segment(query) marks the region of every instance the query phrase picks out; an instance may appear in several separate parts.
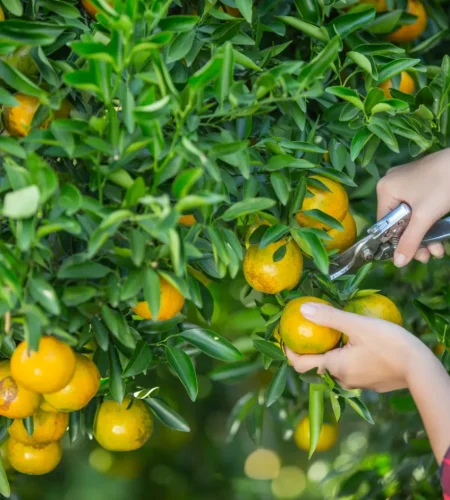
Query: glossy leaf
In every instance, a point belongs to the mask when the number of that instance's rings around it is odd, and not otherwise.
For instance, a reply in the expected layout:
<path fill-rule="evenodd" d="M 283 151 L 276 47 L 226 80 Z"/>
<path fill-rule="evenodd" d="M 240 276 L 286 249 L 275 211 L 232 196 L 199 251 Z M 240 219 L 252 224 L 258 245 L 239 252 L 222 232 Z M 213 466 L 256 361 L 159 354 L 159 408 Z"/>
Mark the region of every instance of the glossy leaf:
<path fill-rule="evenodd" d="M 175 347 L 166 346 L 165 353 L 169 365 L 176 374 L 183 384 L 191 400 L 195 402 L 198 392 L 198 384 L 195 369 L 191 360 L 185 352 Z"/>
<path fill-rule="evenodd" d="M 206 354 L 216 359 L 224 361 L 236 361 L 242 359 L 242 354 L 229 341 L 217 334 L 208 330 L 199 328 L 193 328 L 180 332 L 180 336 L 186 341 L 199 349 Z"/>

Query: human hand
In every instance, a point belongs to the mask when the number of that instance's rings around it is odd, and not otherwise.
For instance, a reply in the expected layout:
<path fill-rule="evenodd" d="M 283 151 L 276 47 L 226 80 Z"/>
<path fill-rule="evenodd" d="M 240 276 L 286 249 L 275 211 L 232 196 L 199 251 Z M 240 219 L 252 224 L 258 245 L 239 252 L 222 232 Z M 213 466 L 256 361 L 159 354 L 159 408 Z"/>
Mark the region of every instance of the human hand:
<path fill-rule="evenodd" d="M 431 154 L 421 159 L 411 163 L 390 169 L 377 185 L 378 207 L 378 219 L 381 219 L 401 203 L 405 202 L 412 208 L 412 216 L 409 224 L 401 238 L 394 256 L 394 262 L 397 267 L 404 267 L 413 257 L 424 263 L 428 262 L 430 255 L 440 258 L 444 253 L 444 246 L 440 243 L 434 243 L 425 248 L 418 249 L 424 236 L 433 224 L 450 210 L 450 149 L 446 149 L 439 152 Z"/>
<path fill-rule="evenodd" d="M 401 327 L 392 323 L 378 319 L 341 311 L 332 307 L 316 303 L 308 303 L 301 307 L 302 314 L 309 320 L 315 323 L 333 328 L 344 333 L 349 339 L 347 345 L 342 348 L 335 349 L 321 355 L 299 355 L 286 348 L 287 355 L 295 370 L 302 373 L 316 367 L 322 372 L 327 370 L 346 388 L 350 389 L 357 388 L 374 390 L 378 392 L 385 392 L 409 387 L 411 376 L 411 370 L 416 370 L 427 362 L 435 362 L 433 354 L 421 341 Z"/>

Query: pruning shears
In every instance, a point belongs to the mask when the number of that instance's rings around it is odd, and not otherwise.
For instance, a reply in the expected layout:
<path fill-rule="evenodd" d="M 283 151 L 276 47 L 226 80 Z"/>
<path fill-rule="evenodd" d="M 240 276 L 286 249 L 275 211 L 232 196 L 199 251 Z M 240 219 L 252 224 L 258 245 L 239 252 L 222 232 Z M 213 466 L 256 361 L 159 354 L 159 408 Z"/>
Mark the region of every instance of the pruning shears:
<path fill-rule="evenodd" d="M 395 209 L 367 230 L 367 235 L 333 260 L 330 266 L 330 278 L 332 281 L 351 271 L 359 268 L 365 264 L 372 261 L 384 260 L 392 258 L 399 242 L 400 237 L 406 228 L 410 220 L 412 211 L 406 203 L 402 203 Z M 442 242 L 450 239 L 450 217 L 442 219 L 432 226 L 422 241 L 421 247 L 425 247 L 431 243 Z"/>

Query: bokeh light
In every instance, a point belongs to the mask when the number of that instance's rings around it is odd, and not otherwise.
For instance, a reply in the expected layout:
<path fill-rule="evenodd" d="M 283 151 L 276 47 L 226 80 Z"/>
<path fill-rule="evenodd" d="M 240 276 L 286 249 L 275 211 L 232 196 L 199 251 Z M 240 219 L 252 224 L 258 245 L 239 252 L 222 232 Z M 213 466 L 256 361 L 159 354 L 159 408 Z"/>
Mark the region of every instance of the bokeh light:
<path fill-rule="evenodd" d="M 304 490 L 306 486 L 306 478 L 304 472 L 298 466 L 286 466 L 281 468 L 280 472 L 277 478 L 272 481 L 271 486 L 272 493 L 276 498 L 285 499 L 293 499 L 298 497 Z"/>
<path fill-rule="evenodd" d="M 315 462 L 309 467 L 307 475 L 308 475 L 308 479 L 312 482 L 321 482 L 325 478 L 328 473 L 330 469 L 329 463 L 320 460 Z"/>
<path fill-rule="evenodd" d="M 250 478 L 260 480 L 268 480 L 276 478 L 280 472 L 281 463 L 277 454 L 271 450 L 261 448 L 254 451 L 246 458 L 244 469 L 246 475 Z"/>
<path fill-rule="evenodd" d="M 89 456 L 89 463 L 91 467 L 99 472 L 104 473 L 108 472 L 113 465 L 114 457 L 112 453 L 102 448 L 98 447 L 93 450 L 92 451 Z"/>

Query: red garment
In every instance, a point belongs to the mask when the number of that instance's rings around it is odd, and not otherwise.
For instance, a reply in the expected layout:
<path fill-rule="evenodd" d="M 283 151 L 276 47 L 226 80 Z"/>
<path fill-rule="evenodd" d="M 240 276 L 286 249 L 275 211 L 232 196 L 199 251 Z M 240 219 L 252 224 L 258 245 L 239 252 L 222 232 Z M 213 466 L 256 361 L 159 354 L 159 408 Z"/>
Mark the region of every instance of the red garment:
<path fill-rule="evenodd" d="M 443 492 L 443 496 L 444 500 L 450 500 L 450 447 L 445 457 L 444 458 L 441 469 L 441 477 Z"/>

